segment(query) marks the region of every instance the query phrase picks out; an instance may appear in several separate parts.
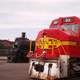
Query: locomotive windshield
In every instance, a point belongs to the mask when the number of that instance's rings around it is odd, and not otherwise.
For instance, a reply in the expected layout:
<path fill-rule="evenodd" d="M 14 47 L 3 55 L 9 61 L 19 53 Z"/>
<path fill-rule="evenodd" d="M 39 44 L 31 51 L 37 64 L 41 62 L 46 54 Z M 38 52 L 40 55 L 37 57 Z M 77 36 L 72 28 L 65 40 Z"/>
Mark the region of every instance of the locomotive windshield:
<path fill-rule="evenodd" d="M 57 26 L 54 26 L 54 29 L 60 29 L 61 31 L 61 29 L 65 30 L 69 30 L 70 32 L 70 30 L 76 32 L 78 32 L 79 27 L 80 29 L 80 24 L 64 24 L 60 26 L 55 25 Z"/>
<path fill-rule="evenodd" d="M 62 25 L 62 28 L 65 30 L 70 30 L 76 32 L 77 32 L 80 26 L 79 24 L 64 24 L 66 25 Z"/>

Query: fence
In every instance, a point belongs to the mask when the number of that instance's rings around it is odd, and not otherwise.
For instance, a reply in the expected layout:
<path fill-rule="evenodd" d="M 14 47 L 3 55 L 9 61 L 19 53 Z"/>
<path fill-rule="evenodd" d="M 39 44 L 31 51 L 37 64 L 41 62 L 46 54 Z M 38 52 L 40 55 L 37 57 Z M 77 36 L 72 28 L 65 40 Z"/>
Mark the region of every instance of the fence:
<path fill-rule="evenodd" d="M 12 49 L 0 49 L 0 56 L 7 56 L 12 53 Z"/>

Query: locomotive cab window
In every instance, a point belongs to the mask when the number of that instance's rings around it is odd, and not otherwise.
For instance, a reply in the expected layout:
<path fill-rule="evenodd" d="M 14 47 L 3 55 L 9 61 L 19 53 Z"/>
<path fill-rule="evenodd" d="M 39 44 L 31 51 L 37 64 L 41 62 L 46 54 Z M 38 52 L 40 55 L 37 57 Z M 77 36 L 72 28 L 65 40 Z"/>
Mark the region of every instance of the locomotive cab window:
<path fill-rule="evenodd" d="M 76 32 L 77 32 L 80 26 L 80 24 L 64 24 L 66 25 L 62 25 L 61 28 L 65 30 L 69 30 L 70 32 L 70 30 Z"/>

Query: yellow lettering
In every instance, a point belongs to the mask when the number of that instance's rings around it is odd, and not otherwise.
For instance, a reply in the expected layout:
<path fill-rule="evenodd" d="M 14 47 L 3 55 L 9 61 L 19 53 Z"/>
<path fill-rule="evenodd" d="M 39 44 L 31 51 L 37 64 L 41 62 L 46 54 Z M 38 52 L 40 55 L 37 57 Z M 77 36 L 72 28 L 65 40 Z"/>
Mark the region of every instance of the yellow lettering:
<path fill-rule="evenodd" d="M 45 49 L 49 49 L 49 45 L 50 46 L 57 48 L 64 45 L 67 46 L 65 45 L 70 45 L 74 46 L 77 45 L 77 42 L 69 41 L 61 41 L 53 38 L 45 37 L 44 38 L 40 38 L 36 43 L 36 45 L 38 48 Z"/>

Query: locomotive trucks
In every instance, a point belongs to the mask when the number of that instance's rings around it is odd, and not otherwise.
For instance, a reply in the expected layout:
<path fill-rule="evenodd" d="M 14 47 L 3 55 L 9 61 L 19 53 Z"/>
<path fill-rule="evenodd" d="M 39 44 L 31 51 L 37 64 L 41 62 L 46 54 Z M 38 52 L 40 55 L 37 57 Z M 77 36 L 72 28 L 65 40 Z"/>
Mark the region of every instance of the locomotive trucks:
<path fill-rule="evenodd" d="M 35 49 L 34 54 L 29 54 L 30 61 L 29 72 L 30 77 L 36 79 L 47 80 L 51 79 L 52 80 L 56 79 L 72 77 L 77 77 L 75 76 L 79 77 L 80 75 L 80 20 L 79 18 L 75 16 L 70 16 L 72 17 L 61 17 L 52 21 L 52 23 L 50 25 L 49 29 L 45 29 L 39 32 L 39 33 L 36 39 L 35 44 Z"/>

